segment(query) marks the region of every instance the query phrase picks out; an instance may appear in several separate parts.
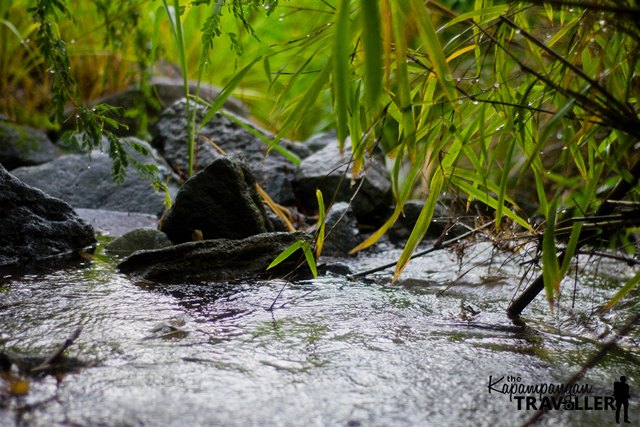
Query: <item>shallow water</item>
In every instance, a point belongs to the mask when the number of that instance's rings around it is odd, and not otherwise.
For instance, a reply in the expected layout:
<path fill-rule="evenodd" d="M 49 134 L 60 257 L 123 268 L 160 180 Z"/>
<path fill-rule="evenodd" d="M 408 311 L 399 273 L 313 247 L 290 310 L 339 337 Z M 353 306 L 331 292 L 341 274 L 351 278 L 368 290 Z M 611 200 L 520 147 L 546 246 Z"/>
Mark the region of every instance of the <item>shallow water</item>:
<path fill-rule="evenodd" d="M 517 264 L 521 260 L 493 254 L 489 245 L 481 244 L 468 249 L 460 269 L 454 254 L 442 250 L 411 263 L 398 285 L 389 285 L 390 271 L 375 274 L 369 280 L 351 281 L 332 275 L 293 284 L 276 281 L 254 283 L 157 285 L 137 284 L 114 272 L 114 261 L 94 261 L 83 268 L 18 278 L 6 278 L 0 286 L 0 349 L 46 356 L 80 325 L 83 331 L 67 354 L 96 364 L 65 376 L 59 384 L 53 376 L 33 380 L 27 397 L 6 399 L 0 406 L 0 425 L 69 426 L 416 426 L 521 425 L 534 411 L 519 410 L 509 396 L 488 391 L 489 377 L 518 376 L 522 384 L 563 383 L 598 349 L 597 343 L 609 338 L 639 306 L 636 294 L 620 308 L 600 316 L 594 311 L 612 295 L 623 279 L 635 273 L 630 267 L 611 263 L 593 264 L 584 258 L 574 300 L 572 280 L 565 282 L 565 300 L 552 316 L 542 295 L 516 325 L 504 313 L 523 273 Z M 629 337 L 578 382 L 592 386 L 591 395 L 611 395 L 613 379 L 626 375 L 633 391 L 640 390 L 640 350 L 634 337 Z M 540 425 L 607 425 L 615 422 L 612 410 L 556 410 L 544 416 Z M 398 255 L 395 251 L 358 257 L 349 264 L 357 270 L 379 265 Z M 640 420 L 640 401 L 631 400 L 631 420 Z M 467 274 L 443 292 L 453 280 L 466 270 Z"/>

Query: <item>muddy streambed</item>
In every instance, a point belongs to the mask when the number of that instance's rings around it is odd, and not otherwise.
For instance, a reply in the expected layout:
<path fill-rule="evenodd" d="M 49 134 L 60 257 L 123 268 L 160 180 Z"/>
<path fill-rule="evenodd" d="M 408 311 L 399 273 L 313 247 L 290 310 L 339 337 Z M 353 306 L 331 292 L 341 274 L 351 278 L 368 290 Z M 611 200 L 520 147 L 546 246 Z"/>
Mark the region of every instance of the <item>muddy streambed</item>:
<path fill-rule="evenodd" d="M 0 284 L 0 351 L 46 356 L 78 327 L 84 328 L 78 340 L 67 350 L 68 355 L 93 364 L 66 375 L 59 382 L 52 376 L 30 380 L 30 392 L 22 398 L 5 398 L 0 405 L 0 425 L 71 426 L 503 426 L 521 425 L 534 411 L 518 410 L 516 400 L 488 389 L 489 377 L 529 385 L 565 382 L 598 348 L 598 343 L 612 337 L 638 307 L 639 296 L 633 296 L 619 308 L 605 314 L 595 312 L 634 271 L 623 264 L 582 259 L 576 292 L 570 279 L 565 282 L 565 300 L 553 316 L 541 297 L 517 325 L 506 317 L 505 310 L 523 273 L 516 260 L 493 254 L 488 244 L 479 244 L 466 252 L 461 271 L 454 254 L 444 251 L 411 262 L 399 285 L 389 286 L 390 271 L 375 274 L 366 280 L 350 281 L 334 274 L 285 286 L 272 311 L 268 310 L 283 287 L 283 281 L 161 286 L 135 283 L 114 271 L 114 260 L 95 260 L 81 268 L 19 278 L 5 277 Z M 625 374 L 631 387 L 631 420 L 640 420 L 640 359 L 638 343 L 632 335 L 579 381 L 591 387 L 589 397 L 612 395 L 614 380 Z M 615 423 L 614 410 L 567 410 L 553 410 L 542 419 L 541 425 L 609 425 Z M 395 250 L 350 260 L 351 267 L 357 270 L 384 264 L 399 254 Z M 446 291 L 442 292 L 460 272 L 468 272 Z"/>

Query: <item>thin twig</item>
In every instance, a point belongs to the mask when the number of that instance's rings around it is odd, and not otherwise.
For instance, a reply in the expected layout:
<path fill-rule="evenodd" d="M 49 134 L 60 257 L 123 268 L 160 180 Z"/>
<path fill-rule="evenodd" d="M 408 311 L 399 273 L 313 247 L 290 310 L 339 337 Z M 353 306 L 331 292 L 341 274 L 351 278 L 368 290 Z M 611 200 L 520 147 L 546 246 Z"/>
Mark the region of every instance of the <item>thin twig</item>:
<path fill-rule="evenodd" d="M 50 369 L 53 364 L 58 360 L 64 351 L 76 341 L 82 331 L 82 327 L 78 327 L 61 345 L 38 366 L 32 369 L 31 368 L 31 372 L 36 372 L 44 370 Z"/>

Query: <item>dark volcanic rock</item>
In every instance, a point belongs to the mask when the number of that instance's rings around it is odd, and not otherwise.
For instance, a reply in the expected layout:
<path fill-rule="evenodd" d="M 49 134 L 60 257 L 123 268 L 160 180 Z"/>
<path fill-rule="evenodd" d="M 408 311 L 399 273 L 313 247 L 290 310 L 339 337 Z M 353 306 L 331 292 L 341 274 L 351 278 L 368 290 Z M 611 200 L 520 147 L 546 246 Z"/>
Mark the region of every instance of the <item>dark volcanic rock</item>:
<path fill-rule="evenodd" d="M 153 228 L 142 228 L 130 231 L 108 243 L 105 247 L 105 251 L 112 254 L 120 256 L 129 256 L 134 252 L 140 250 L 150 250 L 159 249 L 171 246 L 172 242 L 168 238 L 165 233 Z"/>
<path fill-rule="evenodd" d="M 41 191 L 26 185 L 9 173 L 0 164 L 0 266 L 22 267 L 26 264 L 43 261 L 54 258 L 71 255 L 82 249 L 95 244 L 93 229 L 76 215 L 68 204 L 58 199 L 49 196 Z"/>
<path fill-rule="evenodd" d="M 296 168 L 292 162 L 279 153 L 273 150 L 265 157 L 267 146 L 265 142 L 238 124 L 218 112 L 200 131 L 196 152 L 196 169 L 202 169 L 222 155 L 211 143 L 217 144 L 227 155 L 234 155 L 242 157 L 246 160 L 258 182 L 269 195 L 278 203 L 287 204 L 294 201 L 294 193 L 291 185 Z M 156 125 L 154 143 L 174 169 L 186 176 L 188 169 L 188 157 L 186 107 L 186 100 L 182 99 L 163 112 Z M 299 144 L 282 141 L 280 145 L 301 155 L 306 153 L 305 149 Z M 198 128 L 207 111 L 205 106 L 198 104 L 196 110 L 196 123 Z M 258 133 L 270 138 L 267 132 L 236 116 L 235 119 L 242 122 Z"/>
<path fill-rule="evenodd" d="M 372 216 L 384 213 L 387 207 L 392 201 L 391 181 L 387 170 L 381 159 L 374 155 L 368 159 L 364 176 L 358 179 L 354 186 L 350 186 L 351 177 L 350 158 L 351 154 L 348 144 L 341 155 L 337 140 L 331 142 L 323 141 L 324 147 L 302 161 L 294 183 L 295 194 L 304 207 L 312 211 L 317 209 L 316 188 L 321 190 L 325 200 L 330 200 L 337 191 L 336 201 L 349 201 L 363 178 L 364 181 L 352 204 L 353 211 L 361 223 L 372 223 Z"/>
<path fill-rule="evenodd" d="M 130 212 L 138 212 L 161 215 L 164 208 L 164 193 L 154 191 L 149 182 L 139 177 L 133 166 L 128 166 L 126 180 L 120 185 L 111 180 L 112 162 L 106 153 L 95 151 L 91 154 L 76 154 L 62 156 L 51 162 L 38 166 L 18 168 L 12 172 L 26 183 L 40 189 L 53 196 L 64 200 L 76 208 L 100 209 Z M 163 181 L 170 181 L 170 191 L 176 192 L 176 188 L 171 183 L 176 183 L 178 179 L 172 172 L 168 165 L 149 147 L 152 156 L 148 158 L 141 158 L 137 152 L 133 155 L 144 163 L 153 163 L 159 168 Z M 135 140 L 140 144 L 147 145 L 143 141 Z"/>
<path fill-rule="evenodd" d="M 308 237 L 301 233 L 265 233 L 238 240 L 220 239 L 189 242 L 154 251 L 139 251 L 122 261 L 118 266 L 121 272 L 141 278 L 158 282 L 188 282 L 223 281 L 252 276 L 270 274 L 265 270 L 280 253 L 296 241 Z M 287 273 L 300 261 L 299 253 L 294 255 L 274 269 L 273 274 Z"/>
<path fill-rule="evenodd" d="M 38 165 L 52 160 L 59 154 L 59 150 L 54 146 L 45 133 L 32 128 L 23 126 L 7 121 L 0 119 L 0 162 L 8 171 L 21 166 Z"/>
<path fill-rule="evenodd" d="M 193 240 L 192 236 L 195 230 L 201 230 L 203 239 L 217 239 L 221 238 L 238 239 L 275 230 L 267 216 L 255 185 L 255 181 L 249 169 L 242 161 L 225 156 L 217 159 L 186 182 L 176 196 L 173 206 L 162 219 L 160 229 L 167 234 L 174 243 L 181 243 Z"/>

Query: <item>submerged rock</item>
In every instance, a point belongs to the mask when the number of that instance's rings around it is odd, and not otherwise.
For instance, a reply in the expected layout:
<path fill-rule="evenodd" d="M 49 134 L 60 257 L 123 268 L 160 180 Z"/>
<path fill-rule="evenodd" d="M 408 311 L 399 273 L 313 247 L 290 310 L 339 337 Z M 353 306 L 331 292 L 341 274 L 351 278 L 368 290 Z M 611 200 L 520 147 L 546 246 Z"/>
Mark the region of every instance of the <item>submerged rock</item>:
<path fill-rule="evenodd" d="M 278 274 L 287 273 L 293 269 L 301 259 L 301 253 L 296 253 L 277 267 L 270 271 L 265 270 L 278 255 L 297 240 L 307 238 L 305 233 L 285 233 L 275 232 L 255 235 L 242 240 L 220 239 L 189 242 L 157 250 L 136 252 L 121 262 L 118 267 L 121 272 L 144 279 L 159 282 L 189 282 L 224 281 L 259 275 Z"/>
<path fill-rule="evenodd" d="M 150 228 L 142 228 L 130 231 L 108 243 L 105 247 L 105 251 L 111 254 L 122 256 L 129 256 L 134 252 L 140 250 L 151 250 L 164 248 L 173 245 L 166 234 L 156 229 Z"/>
<path fill-rule="evenodd" d="M 266 214 L 262 201 L 256 189 L 255 181 L 247 165 L 237 159 L 225 156 L 214 160 L 211 164 L 188 180 L 179 191 L 171 208 L 162 219 L 160 228 L 175 244 L 194 240 L 194 233 L 201 233 L 200 239 L 216 239 L 221 238 L 238 239 L 275 230 Z"/>
<path fill-rule="evenodd" d="M 325 200 L 331 200 L 336 193 L 335 201 L 341 201 L 348 202 L 360 185 L 360 181 L 364 180 L 352 203 L 352 208 L 359 221 L 363 223 L 374 223 L 373 217 L 384 212 L 392 200 L 392 192 L 389 174 L 383 162 L 374 155 L 367 159 L 365 174 L 356 181 L 354 185 L 350 185 L 351 181 L 350 148 L 346 145 L 343 153 L 340 152 L 338 142 L 335 138 L 333 141 L 323 141 L 324 147 L 302 161 L 294 182 L 294 187 L 297 198 L 304 207 L 312 211 L 317 209 L 316 188 L 321 190 Z"/>
<path fill-rule="evenodd" d="M 28 127 L 23 126 L 4 120 L 0 119 L 0 162 L 7 170 L 11 170 L 21 166 L 26 166 L 42 164 L 52 160 L 58 155 L 59 151 L 57 147 L 52 143 L 44 132 Z"/>
<path fill-rule="evenodd" d="M 265 156 L 268 144 L 237 123 L 217 112 L 198 133 L 199 137 L 195 152 L 196 162 L 196 169 L 202 169 L 214 160 L 224 155 L 211 144 L 219 146 L 227 155 L 240 156 L 244 158 L 261 186 L 277 203 L 286 204 L 294 201 L 292 182 L 296 167 L 292 162 L 281 154 L 273 150 Z M 181 99 L 162 113 L 156 125 L 154 143 L 176 171 L 186 175 L 188 168 L 188 125 L 186 117 L 186 99 Z M 236 116 L 235 120 L 252 129 L 255 134 L 260 134 L 267 138 L 272 138 L 267 132 Z M 296 151 L 300 157 L 306 150 L 299 144 L 282 141 L 280 145 L 290 150 Z M 208 111 L 201 103 L 196 105 L 196 122 L 198 127 Z"/>
<path fill-rule="evenodd" d="M 26 183 L 40 189 L 53 196 L 64 200 L 76 208 L 100 209 L 129 212 L 138 212 L 161 215 L 164 209 L 165 194 L 154 190 L 149 182 L 140 177 L 132 166 L 127 167 L 127 176 L 122 184 L 115 183 L 112 179 L 112 161 L 106 153 L 94 151 L 90 154 L 74 154 L 62 156 L 51 162 L 38 166 L 19 168 L 11 172 Z M 149 147 L 151 155 L 147 158 L 142 158 L 137 152 L 133 155 L 143 163 L 156 165 L 160 171 L 161 179 L 170 183 L 170 191 L 176 191 L 171 182 L 177 182 L 177 178 L 166 163 Z M 136 140 L 141 145 L 149 145 L 141 141 Z"/>
<path fill-rule="evenodd" d="M 79 218 L 69 205 L 63 201 L 52 197 L 39 190 L 25 184 L 8 172 L 0 164 L 0 267 L 18 267 L 71 255 L 96 243 L 92 227 Z"/>

